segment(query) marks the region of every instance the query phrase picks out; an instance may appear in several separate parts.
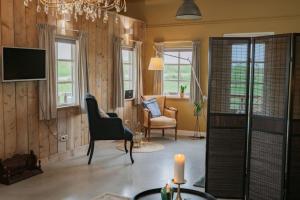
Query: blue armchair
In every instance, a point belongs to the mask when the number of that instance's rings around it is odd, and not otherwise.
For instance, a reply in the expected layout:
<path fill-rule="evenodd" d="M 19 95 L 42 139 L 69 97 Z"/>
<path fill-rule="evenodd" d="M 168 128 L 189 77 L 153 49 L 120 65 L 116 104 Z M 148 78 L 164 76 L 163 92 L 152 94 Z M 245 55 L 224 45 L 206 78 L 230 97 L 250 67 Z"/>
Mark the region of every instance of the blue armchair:
<path fill-rule="evenodd" d="M 123 126 L 122 120 L 119 118 L 117 114 L 113 113 L 107 113 L 109 116 L 109 118 L 105 118 L 101 117 L 99 111 L 97 102 L 94 96 L 87 94 L 85 98 L 86 101 L 88 118 L 90 137 L 90 141 L 88 150 L 87 155 L 89 158 L 88 164 L 92 163 L 91 162 L 94 150 L 94 142 L 97 140 L 124 140 L 124 146 L 126 154 L 128 153 L 127 146 L 127 141 L 130 141 L 130 158 L 133 165 L 134 161 L 132 157 L 133 139 L 133 135 L 131 131 L 127 128 Z"/>

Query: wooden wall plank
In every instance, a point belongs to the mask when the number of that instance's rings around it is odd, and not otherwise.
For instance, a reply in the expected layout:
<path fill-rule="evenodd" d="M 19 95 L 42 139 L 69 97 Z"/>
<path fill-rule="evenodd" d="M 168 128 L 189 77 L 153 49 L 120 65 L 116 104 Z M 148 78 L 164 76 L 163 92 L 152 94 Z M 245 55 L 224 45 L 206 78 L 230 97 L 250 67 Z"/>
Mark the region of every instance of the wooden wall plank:
<path fill-rule="evenodd" d="M 49 155 L 56 155 L 54 154 L 58 153 L 58 141 L 57 124 L 57 120 L 55 119 L 52 120 L 47 123 L 49 124 L 48 127 L 49 131 L 48 129 L 49 137 Z"/>
<path fill-rule="evenodd" d="M 113 20 L 112 16 L 110 16 L 107 24 L 103 23 L 102 24 L 102 42 L 103 40 L 101 47 L 102 45 L 102 53 L 103 59 L 101 69 L 101 75 L 102 95 L 102 99 L 104 106 L 104 108 L 107 112 L 109 108 L 109 102 L 108 93 L 109 89 L 108 82 L 111 82 L 112 78 L 113 77 L 109 77 L 108 72 L 109 64 L 109 60 L 111 59 L 109 56 L 110 51 L 112 51 L 113 46 L 109 46 L 109 38 L 110 30 L 113 26 L 114 21 Z"/>
<path fill-rule="evenodd" d="M 96 22 L 93 22 L 89 21 L 88 26 L 88 31 L 89 35 L 88 40 L 89 53 L 88 56 L 89 74 L 89 80 L 90 90 L 93 95 L 97 94 L 96 93 L 95 84 L 96 81 L 95 78 L 95 72 L 96 50 Z M 97 96 L 96 95 L 96 99 L 99 100 Z"/>
<path fill-rule="evenodd" d="M 59 138 L 64 135 L 67 135 L 67 111 L 65 110 L 59 110 L 57 114 L 58 137 Z M 60 141 L 59 139 L 58 146 L 58 153 L 63 153 L 67 151 L 67 142 L 65 141 Z"/>
<path fill-rule="evenodd" d="M 107 111 L 106 105 L 104 100 L 103 99 L 104 95 L 103 92 L 104 89 L 101 82 L 102 82 L 101 71 L 102 73 L 103 65 L 103 59 L 104 61 L 103 52 L 103 44 L 102 44 L 104 40 L 102 40 L 103 33 L 102 24 L 102 20 L 98 20 L 97 22 L 96 20 L 96 30 L 95 35 L 96 35 L 95 39 L 96 47 L 95 52 L 96 50 L 95 57 L 95 79 L 96 84 L 95 85 L 95 95 L 99 100 L 99 106 L 106 111 Z"/>
<path fill-rule="evenodd" d="M 0 84 L 0 159 L 5 157 L 5 141 L 4 124 L 3 107 L 3 98 L 2 93 L 3 95 L 2 81 Z M 0 43 L 2 46 L 2 26 L 0 26 Z M 0 55 L 2 55 L 2 48 L 0 48 Z M 0 21 L 2 21 L 2 18 L 0 13 Z M 0 11 L 2 6 L 0 1 Z M 0 73 L 2 76 L 2 72 L 0 69 Z"/>
<path fill-rule="evenodd" d="M 3 92 L 4 110 L 3 108 L 4 114 L 4 122 L 5 144 L 5 156 L 8 157 L 12 156 L 16 151 L 16 110 L 15 103 L 16 105 L 15 96 L 15 83 L 3 83 Z M 14 1 L 9 1 L 1 0 L 1 18 L 2 46 L 14 46 L 14 23 L 13 12 L 14 14 L 13 5 Z"/>
<path fill-rule="evenodd" d="M 27 104 L 28 134 L 28 145 L 29 150 L 33 150 L 39 157 L 39 131 L 38 108 L 39 104 L 38 103 L 38 84 L 36 81 L 32 81 L 27 83 Z M 36 48 L 38 47 L 38 39 L 36 27 L 37 19 L 41 19 L 42 17 L 36 14 L 35 5 L 36 7 L 36 0 L 31 1 L 31 6 L 25 9 L 25 15 L 26 29 L 25 28 L 26 35 L 26 39 L 27 47 Z"/>
<path fill-rule="evenodd" d="M 16 117 L 17 123 L 17 145 L 16 149 L 17 153 L 27 153 L 28 151 L 28 129 L 27 124 L 28 126 L 27 115 L 27 94 L 28 96 L 27 89 L 27 82 L 17 82 L 16 85 L 16 109 L 17 119 Z M 27 45 L 26 34 L 26 28 L 25 13 L 25 9 L 24 5 L 17 3 L 20 1 L 18 0 L 14 0 L 14 8 L 17 12 L 14 13 L 14 30 L 15 46 L 20 47 L 26 47 Z"/>

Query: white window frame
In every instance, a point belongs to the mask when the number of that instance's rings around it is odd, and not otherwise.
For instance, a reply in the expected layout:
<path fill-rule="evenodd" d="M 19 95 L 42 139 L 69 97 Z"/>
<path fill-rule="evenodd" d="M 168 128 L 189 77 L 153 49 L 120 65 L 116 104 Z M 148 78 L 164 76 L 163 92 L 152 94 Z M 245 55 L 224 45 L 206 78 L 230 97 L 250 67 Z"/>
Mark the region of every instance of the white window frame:
<path fill-rule="evenodd" d="M 163 71 L 163 94 L 168 97 L 178 97 L 178 96 L 180 93 L 180 82 L 184 81 L 185 82 L 188 80 L 181 80 L 180 77 L 180 73 L 181 63 L 184 62 L 182 58 L 186 58 L 180 55 L 180 52 L 189 52 L 193 53 L 192 47 L 190 48 L 182 48 L 178 47 L 180 48 L 166 48 L 164 51 L 164 53 L 171 52 L 179 52 L 179 58 L 173 58 L 178 60 L 177 66 L 178 70 L 178 73 L 177 80 L 173 80 L 173 79 L 168 80 L 164 79 L 164 75 L 165 71 Z M 165 90 L 165 81 L 172 81 L 177 82 L 178 88 L 178 90 L 176 94 L 171 93 L 167 93 Z M 185 92 L 185 94 L 186 97 L 190 97 L 190 91 Z M 191 79 L 191 78 L 190 78 L 189 83 L 190 85 Z M 164 63 L 165 65 L 168 63 Z M 175 65 L 177 64 L 173 64 L 171 65 Z M 192 74 L 192 70 L 191 68 L 191 72 Z M 168 55 L 163 55 L 166 56 Z M 192 65 L 191 66 L 192 68 Z"/>
<path fill-rule="evenodd" d="M 224 34 L 224 37 L 251 37 L 266 36 L 273 35 L 276 33 L 272 32 L 251 32 L 249 33 L 234 33 Z M 259 97 L 255 97 L 254 102 L 254 107 L 255 105 L 257 110 L 261 110 L 263 108 L 259 107 L 262 105 L 258 103 L 259 101 Z M 263 64 L 264 66 L 265 62 L 266 61 L 256 61 L 256 63 Z M 252 54 L 252 49 L 251 50 L 251 59 L 250 59 L 252 62 L 252 56 L 255 56 L 253 55 Z M 263 83 L 257 83 L 255 84 L 264 85 L 264 83 Z M 262 94 L 262 98 L 264 98 L 264 94 Z M 252 66 L 252 63 L 250 63 L 250 66 Z M 252 74 L 252 71 L 250 71 L 250 74 Z M 263 101 L 263 100 L 264 99 L 260 100 Z M 251 47 L 252 48 L 252 45 Z"/>
<path fill-rule="evenodd" d="M 130 83 L 131 81 L 133 93 L 133 98 L 135 98 L 136 88 L 135 90 L 135 86 L 136 82 L 135 84 L 137 74 L 136 73 L 136 67 L 135 58 L 136 54 L 135 56 L 135 51 L 134 47 L 124 46 L 122 46 L 122 54 L 124 49 L 126 51 L 130 51 L 132 52 L 132 56 L 131 60 L 132 62 L 125 63 L 123 59 L 122 60 L 122 65 L 127 64 L 132 64 L 132 66 L 129 70 L 130 72 L 129 77 L 131 77 L 127 80 L 125 80 L 125 77 L 123 73 L 123 83 L 125 86 L 125 82 L 129 82 Z M 124 92 L 125 92 L 125 88 L 124 87 Z M 124 67 L 122 68 L 124 69 Z M 123 71 L 124 74 L 124 70 Z M 125 93 L 124 94 L 125 97 Z"/>
<path fill-rule="evenodd" d="M 55 62 L 56 66 L 56 89 L 57 107 L 59 108 L 76 106 L 79 105 L 79 101 L 78 74 L 77 51 L 77 47 L 78 43 L 76 39 L 72 38 L 61 37 L 57 36 L 55 40 L 55 50 L 56 58 Z M 72 92 L 74 100 L 70 103 L 67 103 L 59 104 L 58 84 L 71 83 L 72 85 Z M 58 63 L 59 61 L 70 62 L 72 63 L 72 80 L 64 81 L 59 81 L 58 78 Z M 57 43 L 71 43 L 73 46 L 71 50 L 71 59 L 58 59 L 58 47 Z"/>

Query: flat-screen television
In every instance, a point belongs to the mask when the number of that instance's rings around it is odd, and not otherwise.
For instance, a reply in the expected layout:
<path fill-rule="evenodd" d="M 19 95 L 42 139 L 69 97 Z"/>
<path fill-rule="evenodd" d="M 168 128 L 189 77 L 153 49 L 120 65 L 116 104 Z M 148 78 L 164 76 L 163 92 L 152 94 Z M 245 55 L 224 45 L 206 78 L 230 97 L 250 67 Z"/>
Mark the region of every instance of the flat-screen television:
<path fill-rule="evenodd" d="M 2 68 L 2 81 L 4 82 L 21 81 L 44 80 L 46 79 L 46 66 L 45 62 L 46 56 L 46 50 L 40 49 L 19 48 L 9 47 L 3 47 Z"/>

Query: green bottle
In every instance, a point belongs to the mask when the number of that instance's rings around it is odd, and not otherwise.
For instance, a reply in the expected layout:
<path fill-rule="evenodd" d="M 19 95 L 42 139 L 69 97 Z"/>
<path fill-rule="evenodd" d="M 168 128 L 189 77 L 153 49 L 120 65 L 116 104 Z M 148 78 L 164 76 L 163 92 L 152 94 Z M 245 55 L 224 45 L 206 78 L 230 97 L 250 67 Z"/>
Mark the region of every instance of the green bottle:
<path fill-rule="evenodd" d="M 173 200 L 173 195 L 174 191 L 173 190 L 170 186 L 169 184 L 165 184 L 167 185 L 161 189 L 161 199 L 164 200 Z"/>

